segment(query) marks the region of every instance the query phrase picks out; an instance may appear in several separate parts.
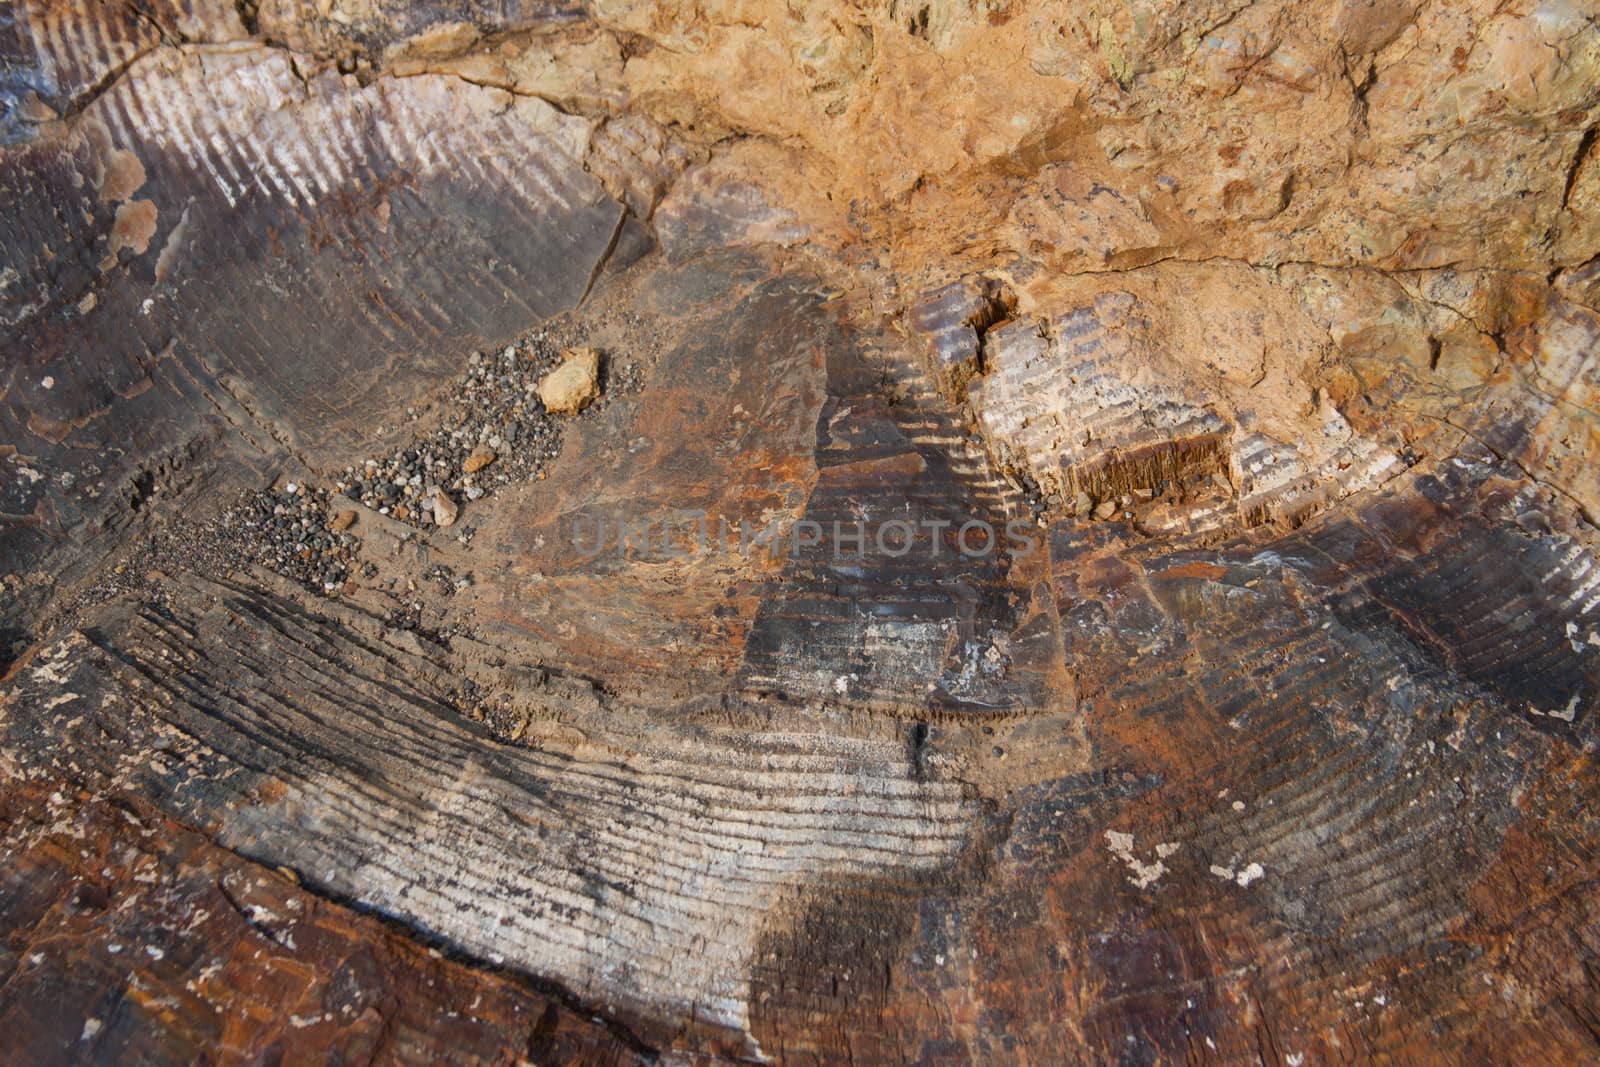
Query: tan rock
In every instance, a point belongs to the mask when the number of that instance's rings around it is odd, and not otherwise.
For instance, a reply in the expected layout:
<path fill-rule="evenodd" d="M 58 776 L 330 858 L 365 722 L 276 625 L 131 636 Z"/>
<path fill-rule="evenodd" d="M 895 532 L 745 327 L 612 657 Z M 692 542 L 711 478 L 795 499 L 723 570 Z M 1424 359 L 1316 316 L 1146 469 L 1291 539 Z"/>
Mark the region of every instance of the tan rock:
<path fill-rule="evenodd" d="M 457 52 L 475 43 L 479 36 L 478 30 L 469 23 L 461 21 L 451 21 L 437 24 L 398 43 L 390 49 L 398 55 L 433 57 L 447 55 Z"/>
<path fill-rule="evenodd" d="M 564 352 L 562 365 L 547 375 L 538 388 L 539 397 L 547 410 L 554 413 L 574 414 L 581 411 L 600 395 L 599 376 L 600 357 L 598 351 L 592 348 L 578 348 Z"/>
<path fill-rule="evenodd" d="M 475 473 L 494 462 L 498 454 L 485 446 L 478 446 L 469 456 L 463 465 L 464 472 L 468 474 Z"/>
<path fill-rule="evenodd" d="M 441 527 L 451 526 L 457 519 L 459 515 L 459 505 L 443 491 L 435 491 L 432 500 L 432 510 L 435 523 Z"/>
<path fill-rule="evenodd" d="M 347 509 L 340 512 L 329 525 L 334 533 L 342 533 L 354 525 L 357 519 L 357 512 L 352 509 Z"/>

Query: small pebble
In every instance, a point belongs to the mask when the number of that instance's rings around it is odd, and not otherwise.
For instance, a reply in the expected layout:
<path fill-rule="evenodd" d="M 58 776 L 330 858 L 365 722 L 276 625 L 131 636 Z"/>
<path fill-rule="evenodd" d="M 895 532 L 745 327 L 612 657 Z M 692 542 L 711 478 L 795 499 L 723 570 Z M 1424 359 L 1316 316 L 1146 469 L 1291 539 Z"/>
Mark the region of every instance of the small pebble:
<path fill-rule="evenodd" d="M 599 353 L 594 348 L 579 348 L 563 353 L 564 362 L 542 380 L 538 389 L 538 395 L 546 410 L 556 413 L 576 414 L 589 405 L 600 393 L 598 378 L 600 363 Z"/>
<path fill-rule="evenodd" d="M 445 493 L 440 491 L 435 493 L 432 499 L 434 520 L 439 527 L 448 527 L 455 522 L 459 514 L 459 506 Z"/>

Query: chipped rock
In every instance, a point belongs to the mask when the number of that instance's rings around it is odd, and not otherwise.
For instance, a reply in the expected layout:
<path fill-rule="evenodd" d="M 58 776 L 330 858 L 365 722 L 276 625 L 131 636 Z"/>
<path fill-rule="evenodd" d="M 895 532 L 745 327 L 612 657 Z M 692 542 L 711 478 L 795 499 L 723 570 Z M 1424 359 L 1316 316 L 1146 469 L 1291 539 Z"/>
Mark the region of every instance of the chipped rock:
<path fill-rule="evenodd" d="M 538 396 L 549 412 L 574 414 L 581 411 L 600 394 L 598 375 L 600 362 L 598 351 L 592 348 L 577 348 L 563 353 L 564 362 L 547 376 L 539 385 Z"/>
<path fill-rule="evenodd" d="M 435 523 L 441 527 L 448 527 L 456 521 L 459 514 L 459 507 L 451 497 L 441 490 L 435 492 L 432 498 L 432 511 Z"/>
<path fill-rule="evenodd" d="M 492 463 L 498 456 L 492 448 L 481 446 L 475 448 L 463 464 L 463 471 L 468 474 L 475 473 Z"/>

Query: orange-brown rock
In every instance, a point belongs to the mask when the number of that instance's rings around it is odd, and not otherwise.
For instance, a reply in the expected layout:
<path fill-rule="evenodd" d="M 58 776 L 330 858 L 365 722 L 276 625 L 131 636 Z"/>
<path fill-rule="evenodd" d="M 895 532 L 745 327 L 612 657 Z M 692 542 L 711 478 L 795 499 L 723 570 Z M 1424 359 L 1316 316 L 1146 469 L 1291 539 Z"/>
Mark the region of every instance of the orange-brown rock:
<path fill-rule="evenodd" d="M 511 1063 L 524 1056 L 548 1063 L 641 1063 L 642 1050 L 517 978 L 472 968 L 382 922 L 300 888 L 296 872 L 263 867 L 215 846 L 137 801 L 94 798 L 63 782 L 13 780 L 0 795 L 4 893 L 0 897 L 0 951 L 9 977 L 0 1014 L 0 1053 L 7 1062 L 258 1062 L 264 1056 L 295 1062 L 338 1056 L 349 1062 Z"/>

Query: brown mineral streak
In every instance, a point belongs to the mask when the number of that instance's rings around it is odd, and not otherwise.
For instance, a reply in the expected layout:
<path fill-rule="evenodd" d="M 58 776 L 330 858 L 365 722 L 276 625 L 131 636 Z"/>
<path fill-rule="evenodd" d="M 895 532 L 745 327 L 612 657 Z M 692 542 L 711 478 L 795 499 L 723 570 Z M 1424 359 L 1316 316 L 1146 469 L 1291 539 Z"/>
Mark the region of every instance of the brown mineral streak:
<path fill-rule="evenodd" d="M 1040 0 L 741 1 L 161 0 L 133 5 L 23 0 L 0 29 L 0 348 L 0 1024 L 0 1062 L 147 1063 L 1598 1063 L 1600 591 L 1600 23 L 1566 0 L 1280 0 L 1099 6 Z M 971 521 L 1026 532 L 1036 552 L 965 552 L 955 533 Z M 639 540 L 636 533 L 707 520 L 712 543 Z M 717 539 L 718 521 L 775 534 L 754 552 Z M 905 553 L 872 538 L 886 522 L 915 531 Z"/>

